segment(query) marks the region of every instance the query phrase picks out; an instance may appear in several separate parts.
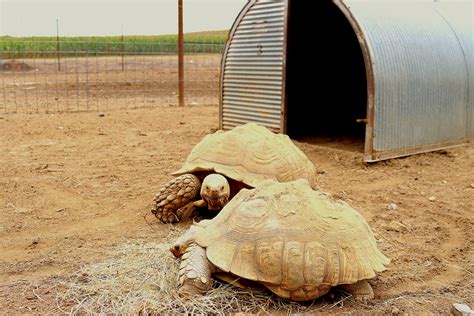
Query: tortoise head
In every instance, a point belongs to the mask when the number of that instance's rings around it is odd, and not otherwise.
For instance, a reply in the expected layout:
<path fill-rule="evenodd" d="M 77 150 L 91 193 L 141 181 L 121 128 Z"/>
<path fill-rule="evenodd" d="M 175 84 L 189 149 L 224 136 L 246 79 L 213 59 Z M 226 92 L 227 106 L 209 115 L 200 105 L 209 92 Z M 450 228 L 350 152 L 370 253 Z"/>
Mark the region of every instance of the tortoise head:
<path fill-rule="evenodd" d="M 204 178 L 201 188 L 201 192 L 200 192 L 202 199 L 206 201 L 209 210 L 214 211 L 220 211 L 227 203 L 229 199 L 230 193 L 230 188 L 229 183 L 225 177 L 219 174 L 210 174 Z"/>
<path fill-rule="evenodd" d="M 173 255 L 177 258 L 181 258 L 188 248 L 194 241 L 194 235 L 199 231 L 203 229 L 203 227 L 195 224 L 193 224 L 188 230 L 177 239 L 169 249 Z"/>

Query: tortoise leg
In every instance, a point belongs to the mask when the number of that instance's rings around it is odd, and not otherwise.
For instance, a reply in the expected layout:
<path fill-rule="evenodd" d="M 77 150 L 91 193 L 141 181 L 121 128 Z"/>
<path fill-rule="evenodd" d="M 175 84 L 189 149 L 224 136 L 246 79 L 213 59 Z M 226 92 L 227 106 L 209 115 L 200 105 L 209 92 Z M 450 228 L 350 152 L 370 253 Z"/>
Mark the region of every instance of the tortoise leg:
<path fill-rule="evenodd" d="M 172 180 L 163 186 L 155 197 L 154 201 L 155 205 L 151 212 L 163 223 L 174 223 L 180 221 L 184 217 L 192 215 L 192 211 L 191 206 L 188 206 L 195 198 L 198 193 L 199 193 L 201 184 L 199 178 L 192 174 L 185 174 Z"/>
<path fill-rule="evenodd" d="M 211 289 L 213 282 L 211 278 L 212 270 L 213 265 L 207 260 L 205 249 L 195 243 L 191 243 L 182 257 L 182 259 L 179 270 L 178 283 L 178 295 L 182 297 L 201 295 Z"/>
<path fill-rule="evenodd" d="M 181 220 L 189 219 L 190 218 L 194 216 L 197 210 L 198 209 L 194 206 L 194 202 L 191 202 L 186 205 L 178 209 L 176 212 L 177 217 Z"/>
<path fill-rule="evenodd" d="M 201 200 L 198 200 L 194 202 L 193 201 L 193 206 L 200 208 L 206 207 L 207 206 L 207 202 L 203 199 L 199 199 Z"/>
<path fill-rule="evenodd" d="M 188 230 L 178 238 L 170 248 L 171 253 L 177 258 L 181 258 L 187 251 L 189 246 L 194 243 L 194 235 L 199 231 L 208 226 L 212 222 L 209 220 L 203 220 L 197 223 L 195 221 Z"/>
<path fill-rule="evenodd" d="M 367 280 L 361 280 L 361 281 L 351 284 L 339 285 L 340 288 L 346 292 L 351 293 L 355 301 L 362 302 L 366 302 L 371 300 L 374 298 L 374 294 L 373 290 L 371 286 L 368 282 Z"/>

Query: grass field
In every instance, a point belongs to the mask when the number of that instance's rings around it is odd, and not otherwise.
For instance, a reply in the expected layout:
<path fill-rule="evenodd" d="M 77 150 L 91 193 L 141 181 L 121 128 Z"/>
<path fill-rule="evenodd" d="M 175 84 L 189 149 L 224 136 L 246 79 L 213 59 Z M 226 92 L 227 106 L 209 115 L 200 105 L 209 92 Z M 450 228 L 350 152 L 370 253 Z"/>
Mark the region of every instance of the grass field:
<path fill-rule="evenodd" d="M 121 36 L 102 36 L 80 37 L 60 37 L 59 40 L 61 55 L 68 56 L 72 56 L 78 51 L 87 51 L 89 55 L 112 55 L 122 51 L 128 54 L 132 53 L 143 54 L 159 52 L 165 54 L 173 54 L 177 53 L 177 35 L 167 35 L 145 36 L 136 35 L 132 36 L 124 36 L 123 41 Z M 57 46 L 57 41 L 56 37 L 20 37 L 0 36 L 0 58 L 4 59 L 36 57 L 51 57 L 56 54 Z M 220 31 L 214 31 L 187 33 L 184 37 L 186 53 L 220 53 L 227 38 L 228 30 L 222 30 Z"/>

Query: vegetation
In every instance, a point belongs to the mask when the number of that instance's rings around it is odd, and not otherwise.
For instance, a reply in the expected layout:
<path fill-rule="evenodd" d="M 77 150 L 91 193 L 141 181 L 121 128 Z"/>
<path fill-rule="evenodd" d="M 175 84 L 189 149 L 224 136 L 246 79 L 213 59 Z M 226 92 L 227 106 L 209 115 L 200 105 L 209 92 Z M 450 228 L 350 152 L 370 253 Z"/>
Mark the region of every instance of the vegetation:
<path fill-rule="evenodd" d="M 177 54 L 177 35 L 159 35 L 155 36 L 124 36 L 122 41 L 122 36 L 102 36 L 80 37 L 59 37 L 59 43 L 60 51 L 62 56 L 72 56 L 84 54 L 91 55 L 112 55 L 121 53 L 123 49 L 125 54 L 145 54 L 149 53 L 172 54 Z M 56 37 L 20 37 L 0 36 L 0 58 L 4 59 L 36 57 L 53 57 L 57 52 L 57 46 L 58 42 Z M 186 52 L 191 54 L 202 53 L 220 53 L 227 38 L 228 31 L 214 31 L 189 33 L 185 34 L 184 39 Z"/>

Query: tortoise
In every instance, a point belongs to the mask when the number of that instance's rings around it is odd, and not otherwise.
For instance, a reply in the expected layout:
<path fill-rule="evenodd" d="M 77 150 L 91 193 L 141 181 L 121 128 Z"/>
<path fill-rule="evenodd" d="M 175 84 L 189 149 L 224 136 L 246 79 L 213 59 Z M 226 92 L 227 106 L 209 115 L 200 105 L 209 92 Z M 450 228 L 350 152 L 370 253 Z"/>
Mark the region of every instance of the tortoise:
<path fill-rule="evenodd" d="M 283 182 L 299 179 L 307 179 L 312 186 L 316 187 L 316 173 L 314 165 L 307 157 L 291 140 L 288 136 L 281 134 L 276 134 L 264 127 L 253 123 L 249 123 L 227 131 L 221 130 L 206 136 L 192 150 L 182 168 L 173 173 L 177 177 L 164 185 L 155 197 L 152 211 L 163 223 L 173 223 L 192 216 L 197 207 L 207 207 L 213 215 L 217 212 L 242 188 L 254 188 L 262 181 L 271 179 Z"/>
<path fill-rule="evenodd" d="M 306 301 L 315 299 L 325 294 L 333 287 L 338 286 L 350 293 L 358 300 L 370 300 L 375 296 L 368 281 L 376 276 L 377 272 L 384 271 L 390 260 L 377 249 L 376 241 L 370 228 L 362 216 L 345 202 L 335 200 L 329 195 L 312 189 L 306 179 L 283 183 L 270 180 L 262 183 L 255 189 L 243 189 L 211 220 L 204 220 L 191 226 L 174 244 L 170 249 L 175 256 L 182 258 L 179 270 L 179 294 L 183 296 L 202 294 L 212 287 L 211 275 L 238 286 L 252 286 L 259 284 L 282 298 L 298 301 Z"/>

